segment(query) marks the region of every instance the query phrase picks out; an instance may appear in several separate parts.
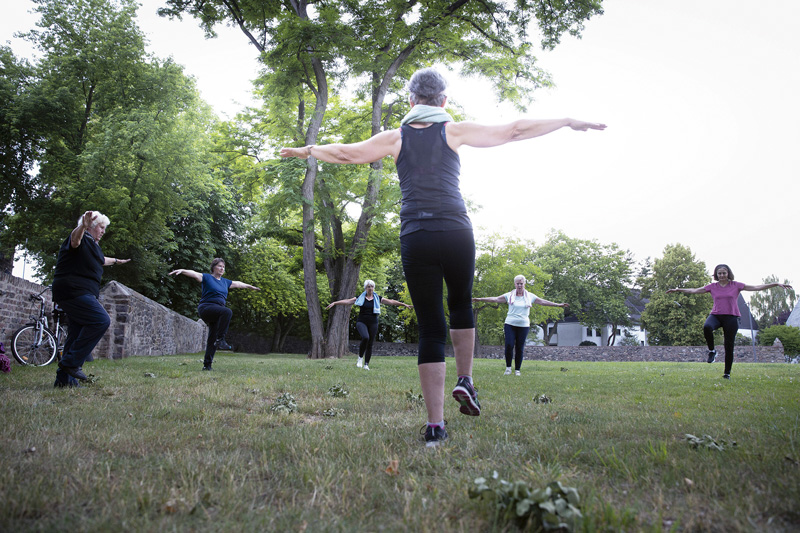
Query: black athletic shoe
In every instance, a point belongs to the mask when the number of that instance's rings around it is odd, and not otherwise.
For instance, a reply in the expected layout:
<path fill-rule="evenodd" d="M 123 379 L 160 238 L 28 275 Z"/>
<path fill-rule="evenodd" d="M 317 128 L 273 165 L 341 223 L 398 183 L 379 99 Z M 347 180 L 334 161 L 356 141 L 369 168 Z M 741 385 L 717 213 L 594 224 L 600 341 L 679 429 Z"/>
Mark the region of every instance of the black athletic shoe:
<path fill-rule="evenodd" d="M 426 447 L 435 447 L 442 443 L 448 439 L 448 435 L 444 427 L 440 427 L 436 426 L 434 427 L 426 425 L 422 427 L 420 433 L 424 434 L 424 439 L 426 443 Z"/>
<path fill-rule="evenodd" d="M 716 350 L 710 350 L 708 353 L 707 363 L 711 363 L 715 362 L 716 356 Z"/>
<path fill-rule="evenodd" d="M 203 366 L 202 370 L 205 371 L 212 371 L 212 366 L 210 365 L 206 366 Z"/>
<path fill-rule="evenodd" d="M 479 416 L 481 411 L 481 407 L 477 397 L 477 392 L 471 382 L 465 378 L 463 377 L 458 379 L 456 387 L 453 389 L 452 394 L 453 398 L 460 404 L 460 412 L 466 415 L 473 416 Z"/>
<path fill-rule="evenodd" d="M 229 351 L 233 350 L 233 347 L 226 342 L 224 338 L 221 338 L 216 341 L 216 346 L 218 350 L 222 350 Z"/>
<path fill-rule="evenodd" d="M 65 366 L 59 361 L 58 367 L 69 375 L 76 379 L 83 381 L 87 381 L 88 377 L 83 373 L 81 367 L 69 367 Z"/>
<path fill-rule="evenodd" d="M 723 376 L 723 380 L 724 379 L 730 380 L 730 375 L 728 374 L 724 374 Z"/>

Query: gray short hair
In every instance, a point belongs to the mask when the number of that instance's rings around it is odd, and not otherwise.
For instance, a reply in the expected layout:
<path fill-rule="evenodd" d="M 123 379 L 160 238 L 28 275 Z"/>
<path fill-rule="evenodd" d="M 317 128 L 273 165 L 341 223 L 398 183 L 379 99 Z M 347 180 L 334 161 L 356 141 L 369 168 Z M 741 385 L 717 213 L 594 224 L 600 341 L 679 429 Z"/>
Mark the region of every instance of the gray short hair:
<path fill-rule="evenodd" d="M 367 279 L 364 283 L 364 290 L 365 288 L 365 291 L 368 286 L 372 286 L 374 290 L 375 286 L 375 282 L 373 280 Z"/>
<path fill-rule="evenodd" d="M 522 280 L 524 282 L 522 283 L 527 283 L 525 276 L 520 274 L 520 275 L 515 276 L 514 280 L 515 284 L 518 280 Z"/>
<path fill-rule="evenodd" d="M 92 211 L 92 216 L 94 219 L 91 225 L 91 229 L 101 224 L 107 227 L 110 223 L 109 218 L 105 215 L 98 211 Z M 77 225 L 80 226 L 83 224 L 83 215 L 81 215 L 77 221 Z"/>
<path fill-rule="evenodd" d="M 409 89 L 411 101 L 415 104 L 437 106 L 441 106 L 445 100 L 446 96 L 444 92 L 447 87 L 447 82 L 439 72 L 432 68 L 425 68 L 414 73 L 409 83 Z"/>

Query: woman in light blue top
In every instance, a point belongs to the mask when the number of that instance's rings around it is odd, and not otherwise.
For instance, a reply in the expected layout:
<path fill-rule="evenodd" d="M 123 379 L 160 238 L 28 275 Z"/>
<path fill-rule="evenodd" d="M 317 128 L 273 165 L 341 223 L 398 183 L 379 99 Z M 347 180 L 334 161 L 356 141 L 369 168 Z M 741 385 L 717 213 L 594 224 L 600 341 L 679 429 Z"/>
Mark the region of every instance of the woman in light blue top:
<path fill-rule="evenodd" d="M 368 370 L 372 353 L 372 349 L 377 333 L 381 305 L 403 306 L 407 308 L 413 308 L 413 306 L 391 299 L 382 297 L 374 293 L 375 282 L 367 279 L 364 284 L 364 291 L 360 296 L 333 302 L 325 308 L 329 309 L 336 305 L 355 305 L 360 307 L 356 325 L 358 333 L 362 338 L 359 349 L 359 356 L 356 366 Z"/>
<path fill-rule="evenodd" d="M 526 279 L 521 274 L 514 278 L 515 289 L 505 294 L 495 297 L 473 298 L 473 302 L 503 303 L 508 304 L 508 311 L 504 326 L 506 369 L 503 375 L 510 375 L 512 371 L 511 362 L 515 350 L 515 375 L 520 377 L 525 344 L 530 328 L 529 312 L 533 304 L 566 308 L 568 303 L 555 303 L 541 298 L 525 290 Z"/>

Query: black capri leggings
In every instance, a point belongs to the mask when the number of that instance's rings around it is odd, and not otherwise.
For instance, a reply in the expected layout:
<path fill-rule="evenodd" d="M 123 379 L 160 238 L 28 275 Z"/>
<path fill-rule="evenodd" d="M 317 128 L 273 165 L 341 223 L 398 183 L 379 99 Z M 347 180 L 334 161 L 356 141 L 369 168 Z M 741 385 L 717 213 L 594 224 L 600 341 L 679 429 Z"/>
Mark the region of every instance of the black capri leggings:
<path fill-rule="evenodd" d="M 355 326 L 362 339 L 359 348 L 359 357 L 364 357 L 364 362 L 367 366 L 371 358 L 373 345 L 377 336 L 378 326 L 378 321 L 376 317 L 374 320 L 364 320 L 360 316 Z"/>
<path fill-rule="evenodd" d="M 725 358 L 725 365 L 724 374 L 730 374 L 734 357 L 734 344 L 739 325 L 739 317 L 732 315 L 715 315 L 711 314 L 707 319 L 704 325 L 703 331 L 709 350 L 714 350 L 714 331 L 722 326 L 723 331 Z"/>
<path fill-rule="evenodd" d="M 401 236 L 401 256 L 407 284 L 416 314 L 419 331 L 419 345 L 418 364 L 444 362 L 447 327 L 443 304 L 443 281 L 447 286 L 447 297 L 451 329 L 470 329 L 475 327 L 472 309 L 472 290 L 475 262 L 475 246 L 473 233 L 470 229 L 438 232 L 423 230 Z"/>

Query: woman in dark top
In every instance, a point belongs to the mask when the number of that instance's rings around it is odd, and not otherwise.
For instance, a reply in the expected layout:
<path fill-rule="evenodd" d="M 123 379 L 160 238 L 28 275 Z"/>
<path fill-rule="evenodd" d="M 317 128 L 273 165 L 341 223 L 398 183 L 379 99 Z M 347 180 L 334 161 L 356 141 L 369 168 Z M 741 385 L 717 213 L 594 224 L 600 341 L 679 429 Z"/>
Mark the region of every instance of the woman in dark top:
<path fill-rule="evenodd" d="M 413 306 L 391 299 L 382 297 L 374 293 L 375 282 L 367 279 L 364 284 L 364 292 L 358 297 L 332 302 L 325 309 L 330 309 L 336 305 L 355 305 L 360 307 L 356 325 L 358 333 L 362 338 L 359 348 L 359 356 L 356 366 L 368 370 L 372 352 L 372 348 L 377 334 L 379 313 L 381 305 L 403 306 L 411 309 Z"/>
<path fill-rule="evenodd" d="M 462 413 L 477 417 L 481 409 L 472 381 L 472 362 L 474 342 L 474 326 L 471 297 L 475 255 L 473 232 L 459 188 L 460 159 L 457 152 L 461 146 L 491 147 L 544 135 L 565 127 L 575 130 L 604 129 L 605 125 L 569 119 L 542 120 L 522 119 L 508 124 L 487 126 L 469 122 L 455 122 L 443 109 L 447 100 L 445 79 L 433 69 L 423 69 L 414 74 L 409 84 L 411 111 L 401 120 L 401 128 L 382 132 L 365 141 L 352 144 L 333 144 L 281 149 L 281 157 L 315 158 L 328 163 L 366 164 L 390 155 L 396 162 L 402 195 L 400 242 L 403 267 L 419 325 L 419 344 L 418 367 L 428 418 L 425 434 L 426 446 L 434 446 L 447 438 L 443 417 L 445 370 L 444 350 L 447 334 L 447 327 L 443 306 L 443 281 L 447 286 L 448 309 L 450 313 L 450 334 L 453 344 L 458 380 L 452 395 L 458 402 Z"/>
<path fill-rule="evenodd" d="M 232 317 L 232 310 L 225 306 L 229 288 L 245 288 L 253 290 L 260 290 L 259 288 L 239 281 L 233 281 L 222 277 L 225 271 L 225 261 L 220 258 L 215 258 L 211 264 L 211 274 L 198 272 L 187 269 L 177 269 L 168 274 L 173 275 L 184 275 L 194 279 L 202 284 L 202 292 L 200 301 L 198 305 L 198 313 L 209 329 L 204 360 L 203 371 L 212 371 L 213 358 L 217 349 L 232 349 L 224 340 Z"/>
<path fill-rule="evenodd" d="M 79 385 L 76 380 L 84 381 L 88 379 L 81 368 L 110 325 L 109 315 L 98 301 L 100 285 L 104 266 L 127 263 L 131 259 L 119 259 L 104 256 L 99 244 L 110 222 L 108 217 L 97 211 L 87 211 L 79 218 L 77 226 L 61 246 L 58 254 L 52 288 L 53 299 L 65 312 L 68 318 L 68 334 L 65 343 L 63 355 L 59 363 L 54 387 L 71 387 Z"/>

